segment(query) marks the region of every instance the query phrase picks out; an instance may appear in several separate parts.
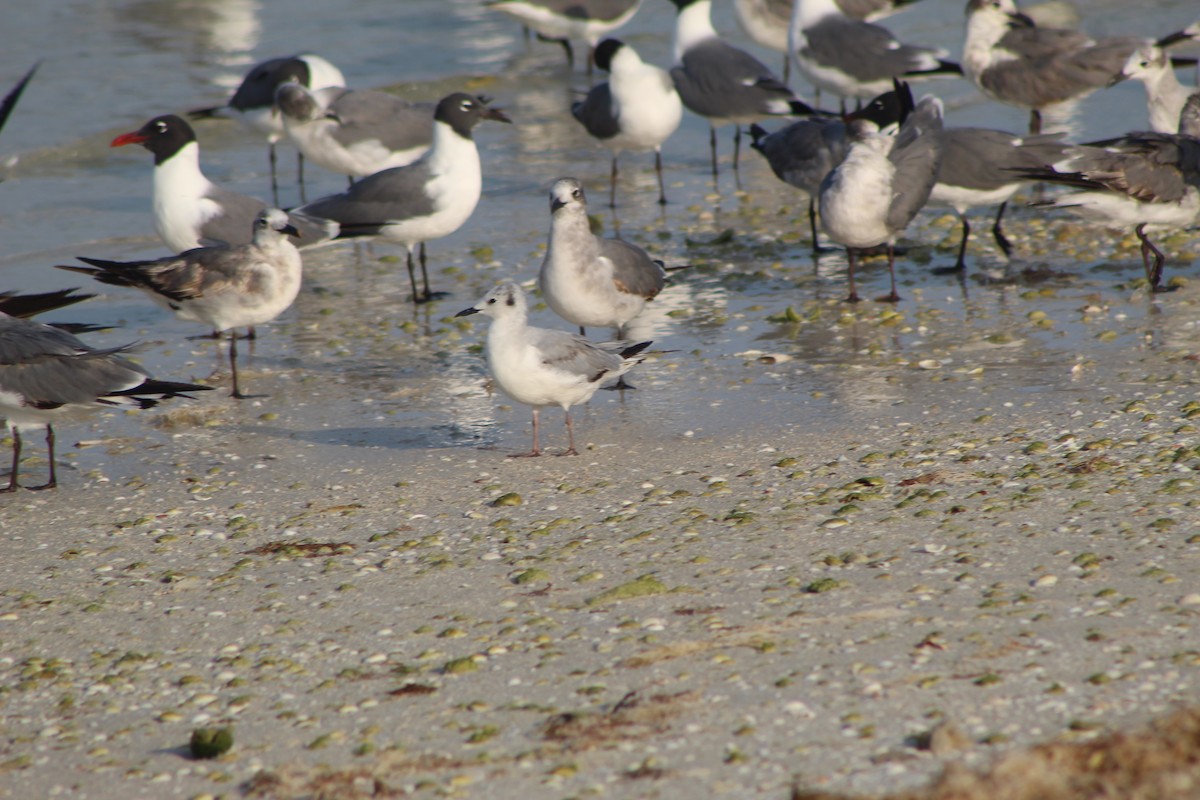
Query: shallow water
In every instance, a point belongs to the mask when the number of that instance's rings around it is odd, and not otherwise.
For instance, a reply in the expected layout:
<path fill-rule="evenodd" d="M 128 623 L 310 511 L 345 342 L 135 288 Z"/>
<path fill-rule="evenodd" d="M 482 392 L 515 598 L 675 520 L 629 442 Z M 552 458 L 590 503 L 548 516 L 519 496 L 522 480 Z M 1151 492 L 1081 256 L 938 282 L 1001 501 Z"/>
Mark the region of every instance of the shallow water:
<path fill-rule="evenodd" d="M 589 79 L 565 66 L 558 46 L 524 41 L 518 24 L 469 0 L 332 3 L 160 2 L 48 2 L 5 11 L 0 77 L 7 87 L 38 59 L 42 67 L 0 138 L 0 158 L 15 159 L 0 190 L 0 287 L 29 291 L 79 285 L 74 276 L 50 268 L 78 254 L 122 258 L 162 256 L 149 213 L 151 158 L 139 148 L 109 150 L 108 141 L 152 116 L 219 103 L 253 62 L 307 49 L 333 60 L 354 87 L 391 87 L 414 99 L 433 99 L 462 87 L 492 96 L 516 124 L 482 126 L 477 134 L 484 161 L 485 195 L 473 219 L 457 234 L 429 245 L 433 283 L 452 297 L 425 309 L 411 307 L 399 249 L 387 244 L 329 247 L 306 255 L 306 288 L 293 310 L 265 331 L 247 363 L 251 385 L 272 395 L 243 408 L 237 426 L 264 436 L 331 447 L 400 449 L 476 444 L 524 447 L 529 414 L 485 393 L 478 345 L 485 330 L 447 321 L 500 278 L 534 278 L 548 226 L 545 191 L 556 177 L 574 173 L 589 188 L 598 220 L 672 264 L 693 263 L 653 305 L 641 333 L 672 353 L 642 368 L 633 381 L 644 389 L 625 399 L 602 392 L 580 426 L 601 442 L 616 435 L 606 425 L 647 437 L 727 434 L 782 425 L 852 424 L 879 407 L 925 407 L 952 383 L 961 398 L 1014 403 L 1027 393 L 1096 391 L 1095 363 L 1136 365 L 1138 349 L 1180 346 L 1193 332 L 1187 291 L 1150 301 L 1123 286 L 1142 273 L 1135 249 L 1114 251 L 1106 232 L 1053 217 L 1049 245 L 1036 211 L 1019 206 L 1010 215 L 1019 258 L 1006 268 L 986 234 L 968 251 L 973 276 L 1038 271 L 1038 282 L 993 282 L 931 275 L 929 267 L 951 262 L 958 231 L 942 210 L 926 210 L 910 232 L 916 245 L 898 265 L 905 300 L 894 310 L 874 303 L 846 307 L 843 255 L 810 256 L 804 197 L 776 180 L 756 153 L 744 151 L 739 189 L 729 165 L 731 131 L 722 130 L 723 172 L 716 186 L 708 173 L 707 124 L 691 116 L 665 149 L 671 204 L 659 210 L 649 156 L 624 156 L 618 221 L 605 205 L 609 160 L 566 113 Z M 159 377 L 203 378 L 222 366 L 223 352 L 212 343 L 186 341 L 197 327 L 174 320 L 135 292 L 114 290 L 52 318 L 119 325 L 88 340 L 105 346 L 139 339 L 141 360 Z M 206 123 L 198 129 L 206 173 L 220 183 L 261 197 L 269 193 L 265 147 L 232 123 Z M 1195 2 L 1159 2 L 1152 13 L 1115 0 L 1085 4 L 1087 29 L 1097 34 L 1169 32 L 1194 21 Z M 1114 135 L 1146 124 L 1142 86 L 1126 83 L 1085 100 L 1075 117 L 1080 140 Z M 1025 113 L 986 101 L 964 81 L 937 81 L 921 87 L 945 99 L 948 123 L 1024 130 Z M 906 39 L 960 50 L 963 3 L 927 0 L 885 24 Z M 666 0 L 648 0 L 621 36 L 658 64 L 669 61 L 673 9 Z M 1166 275 L 1195 273 L 1196 245 L 1177 240 Z M 343 189 L 345 179 L 309 168 L 309 197 Z M 97 426 L 105 435 L 156 436 L 152 430 L 124 419 Z M 298 202 L 291 154 L 283 150 L 282 203 Z M 887 272 L 876 265 L 863 271 L 864 297 L 883 293 Z M 748 46 L 725 3 L 718 3 L 716 22 L 737 43 Z M 76 453 L 81 470 L 106 463 L 103 454 Z M 534 322 L 566 327 L 545 309 Z M 800 321 L 772 321 L 790 306 Z M 758 52 L 773 67 L 779 56 Z"/>

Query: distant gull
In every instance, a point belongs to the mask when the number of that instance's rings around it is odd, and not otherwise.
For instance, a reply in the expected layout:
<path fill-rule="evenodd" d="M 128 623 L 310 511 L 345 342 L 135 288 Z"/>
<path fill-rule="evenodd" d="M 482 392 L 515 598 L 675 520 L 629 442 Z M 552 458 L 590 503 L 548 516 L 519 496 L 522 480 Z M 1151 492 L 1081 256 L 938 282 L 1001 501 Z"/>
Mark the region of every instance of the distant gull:
<path fill-rule="evenodd" d="M 1081 216 L 1112 226 L 1132 226 L 1140 242 L 1144 269 L 1151 292 L 1162 291 L 1161 278 L 1165 256 L 1148 237 L 1147 228 L 1183 229 L 1200 222 L 1200 93 L 1188 98 L 1180 117 L 1179 133 L 1135 132 L 1113 139 L 1069 148 L 1066 157 L 1054 165 L 1021 172 L 1026 179 L 1051 182 L 1078 189 L 1063 195 L 1045 205 L 1067 209 Z"/>
<path fill-rule="evenodd" d="M 819 90 L 826 90 L 840 97 L 868 98 L 890 90 L 893 79 L 910 80 L 920 78 L 962 75 L 962 68 L 955 62 L 946 59 L 947 51 L 900 43 L 887 29 L 872 23 L 852 18 L 842 12 L 835 0 L 796 0 L 789 31 L 790 51 L 800 72 Z"/>
<path fill-rule="evenodd" d="M 713 175 L 718 173 L 716 126 L 735 123 L 734 170 L 738 165 L 742 125 L 770 115 L 781 116 L 811 114 L 814 110 L 803 102 L 761 62 L 749 53 L 733 46 L 721 39 L 711 22 L 711 0 L 671 0 L 678 9 L 674 38 L 674 66 L 670 72 L 684 106 L 709 120 Z"/>
<path fill-rule="evenodd" d="M 519 20 L 529 29 L 533 29 L 542 40 L 557 42 L 563 46 L 569 66 L 573 64 L 574 56 L 570 40 L 587 40 L 590 49 L 594 48 L 599 40 L 627 23 L 639 9 L 642 0 L 486 0 L 485 7 L 503 12 Z M 590 72 L 592 56 L 590 52 L 588 66 Z"/>
<path fill-rule="evenodd" d="M 150 120 L 137 130 L 115 137 L 111 147 L 139 144 L 154 155 L 152 206 L 156 231 L 169 249 L 177 253 L 201 247 L 248 244 L 252 240 L 254 219 L 268 206 L 263 200 L 226 189 L 210 181 L 201 171 L 199 146 L 192 128 L 181 116 L 163 115 Z M 309 246 L 323 243 L 337 233 L 337 225 L 323 220 L 297 218 L 291 220 L 301 235 L 293 244 Z"/>
<path fill-rule="evenodd" d="M 643 249 L 620 240 L 598 237 L 590 231 L 584 189 L 576 178 L 565 177 L 557 180 L 550 190 L 551 223 L 547 249 L 538 278 L 539 288 L 551 309 L 565 320 L 579 326 L 580 334 L 584 336 L 586 327 L 615 327 L 618 340 L 625 338 L 627 324 L 642 312 L 646 302 L 657 296 L 665 284 L 665 272 L 661 262 L 653 260 Z"/>
<path fill-rule="evenodd" d="M 784 54 L 784 78 L 786 83 L 789 76 L 790 65 L 788 37 L 793 5 L 792 0 L 734 0 L 733 5 L 737 22 L 744 32 L 757 44 Z M 853 19 L 873 21 L 883 18 L 906 8 L 917 0 L 836 0 L 838 6 L 845 15 Z"/>
<path fill-rule="evenodd" d="M 847 302 L 859 301 L 855 283 L 856 251 L 886 244 L 892 291 L 883 300 L 894 302 L 900 299 L 896 290 L 894 270 L 894 241 L 925 204 L 936 181 L 941 154 L 942 104 L 937 98 L 926 96 L 903 119 L 897 131 L 893 124 L 881 129 L 870 108 L 853 116 L 849 126 L 850 148 L 845 158 L 823 181 L 819 193 L 819 209 L 822 226 L 834 240 L 847 247 L 850 290 Z M 897 87 L 906 100 L 905 107 L 911 108 L 911 95 L 906 83 Z"/>
<path fill-rule="evenodd" d="M 634 49 L 616 39 L 604 39 L 597 47 L 595 53 L 596 66 L 610 73 L 610 79 L 593 87 L 584 100 L 573 104 L 572 113 L 591 135 L 613 151 L 610 192 L 610 206 L 615 207 L 619 155 L 622 150 L 654 150 L 656 171 L 660 189 L 659 204 L 666 204 L 661 154 L 661 144 L 676 131 L 682 119 L 682 104 L 670 75 L 659 67 L 643 62 Z"/>
<path fill-rule="evenodd" d="M 987 96 L 1007 104 L 1030 109 L 1030 133 L 1041 133 L 1042 112 L 1048 108 L 1082 97 L 1113 82 L 1120 74 L 1129 56 L 1145 40 L 1136 36 L 1117 36 L 1097 40 L 1080 31 L 1037 26 L 1032 18 L 1019 12 L 1014 0 L 969 0 L 966 9 L 967 19 L 962 61 L 965 75 Z"/>
<path fill-rule="evenodd" d="M 498 109 L 487 108 L 487 100 L 462 93 L 454 93 L 438 102 L 434 118 L 433 144 L 423 157 L 407 166 L 384 170 L 357 181 L 347 192 L 322 198 L 296 209 L 301 214 L 336 221 L 340 226 L 340 237 L 377 236 L 405 245 L 413 302 L 420 303 L 435 299 L 428 282 L 424 242 L 452 234 L 469 219 L 479 201 L 482 185 L 481 162 L 471 132 L 481 120 L 511 121 Z M 423 291 L 418 291 L 415 277 L 413 253 L 419 244 Z"/>
<path fill-rule="evenodd" d="M 769 132 L 756 124 L 751 126 L 752 147 L 765 157 L 776 177 L 809 195 L 809 218 L 813 252 L 820 253 L 816 207 L 821 182 L 844 158 L 849 147 L 846 124 L 842 118 L 814 116 L 808 119 L 800 120 L 774 132 Z M 875 98 L 861 113 L 869 115 L 881 127 L 898 122 L 902 112 L 901 103 L 895 91 L 889 91 Z"/>
<path fill-rule="evenodd" d="M 92 348 L 70 333 L 53 326 L 0 313 L 0 413 L 13 437 L 10 481 L 0 492 L 15 492 L 19 487 L 19 469 L 22 446 L 21 430 L 30 426 L 44 426 L 49 466 L 48 480 L 45 484 L 27 488 L 33 490 L 51 489 L 57 487 L 54 423 L 99 408 L 148 408 L 169 397 L 189 397 L 188 392 L 208 390 L 213 387 L 156 380 L 143 368 L 120 356 L 129 346 L 104 349 Z"/>
<path fill-rule="evenodd" d="M 958 213 L 962 229 L 962 237 L 954 267 L 938 272 L 961 271 L 965 269 L 965 253 L 971 229 L 966 214 L 970 208 L 999 205 L 992 229 L 994 239 L 1007 258 L 1011 256 L 1011 245 L 1003 232 L 1001 222 L 1009 200 L 1026 180 L 1017 173 L 1022 169 L 1036 168 L 1059 159 L 1067 147 L 1062 134 L 1031 135 L 1023 137 L 1002 131 L 982 128 L 955 127 L 943 129 L 942 137 L 942 155 L 937 181 L 930 195 L 929 204 L 950 206 Z"/>
<path fill-rule="evenodd" d="M 1163 133 L 1177 133 L 1181 112 L 1188 98 L 1195 90 L 1185 87 L 1178 79 L 1168 53 L 1161 43 L 1144 42 L 1129 56 L 1119 76 L 1111 82 L 1133 78 L 1143 83 L 1147 96 L 1147 107 L 1151 131 Z M 1182 32 L 1189 38 L 1200 35 L 1200 24 L 1197 24 L 1194 33 Z"/>
<path fill-rule="evenodd" d="M 561 455 L 576 455 L 570 407 L 589 401 L 603 381 L 620 377 L 645 358 L 643 352 L 652 342 L 598 344 L 568 332 L 528 326 L 525 293 L 515 283 L 503 283 L 492 290 L 477 304 L 458 313 L 458 317 L 481 313 L 494 319 L 487 334 L 486 352 L 489 369 L 498 387 L 513 399 L 532 407 L 533 449 L 521 456 L 539 456 L 539 413 L 544 406 L 559 406 L 564 410 L 569 446 Z"/>
<path fill-rule="evenodd" d="M 63 266 L 58 268 L 90 275 L 103 284 L 137 288 L 181 319 L 204 323 L 219 332 L 230 331 L 229 359 L 232 377 L 231 397 L 246 398 L 239 385 L 235 328 L 260 325 L 274 319 L 291 305 L 301 288 L 301 256 L 286 234 L 297 235 L 286 214 L 278 209 L 266 209 L 254 220 L 253 243 L 236 246 L 224 245 L 190 250 L 175 256 L 150 261 L 118 262 L 82 257 L 77 258 L 91 267 Z"/>
<path fill-rule="evenodd" d="M 425 153 L 432 143 L 434 105 L 430 103 L 413 103 L 386 92 L 335 87 L 313 90 L 298 83 L 291 82 L 280 85 L 276 93 L 276 103 L 282 116 L 287 135 L 307 160 L 333 172 L 355 178 L 361 178 L 384 169 L 408 165 Z"/>
<path fill-rule="evenodd" d="M 238 88 L 225 105 L 198 109 L 188 112 L 193 119 L 217 117 L 234 117 L 266 138 L 268 145 L 273 202 L 278 204 L 278 192 L 275 144 L 285 137 L 284 125 L 275 107 L 275 94 L 278 86 L 289 81 L 314 89 L 345 85 L 344 76 L 338 68 L 322 57 L 309 53 L 304 53 L 270 59 L 257 64 L 249 70 Z M 303 157 L 299 156 L 300 183 L 303 184 Z"/>

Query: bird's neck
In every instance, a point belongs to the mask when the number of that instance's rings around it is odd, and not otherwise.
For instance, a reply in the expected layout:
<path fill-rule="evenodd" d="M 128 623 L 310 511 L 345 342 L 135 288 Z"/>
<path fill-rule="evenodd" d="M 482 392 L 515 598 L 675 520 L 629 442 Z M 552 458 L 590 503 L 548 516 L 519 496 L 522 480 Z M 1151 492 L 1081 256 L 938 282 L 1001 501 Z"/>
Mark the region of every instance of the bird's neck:
<path fill-rule="evenodd" d="M 478 148 L 472 138 L 462 136 L 444 122 L 435 122 L 431 147 L 427 156 L 430 169 L 435 174 L 443 174 L 470 163 L 479 164 Z"/>
<path fill-rule="evenodd" d="M 153 172 L 154 190 L 156 197 L 171 195 L 201 196 L 212 184 L 202 173 L 199 162 L 199 148 L 196 142 L 189 142 L 170 157 L 157 164 Z"/>
<path fill-rule="evenodd" d="M 679 11 L 675 31 L 674 58 L 676 63 L 681 62 L 684 51 L 704 40 L 717 37 L 717 33 L 711 22 L 711 0 L 698 0 Z"/>
<path fill-rule="evenodd" d="M 548 242 L 547 259 L 553 259 L 561 252 L 571 253 L 570 263 L 579 263 L 590 262 L 599 251 L 587 217 L 586 208 L 565 208 L 555 212 L 552 220 Z"/>

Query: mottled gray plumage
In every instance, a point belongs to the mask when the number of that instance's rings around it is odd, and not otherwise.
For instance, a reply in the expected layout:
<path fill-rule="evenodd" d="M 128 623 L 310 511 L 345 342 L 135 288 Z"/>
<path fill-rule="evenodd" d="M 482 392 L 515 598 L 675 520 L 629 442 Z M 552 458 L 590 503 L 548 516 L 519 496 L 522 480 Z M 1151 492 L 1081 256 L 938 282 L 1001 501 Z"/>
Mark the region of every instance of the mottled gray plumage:
<path fill-rule="evenodd" d="M 680 65 L 669 70 L 684 106 L 696 113 L 715 120 L 745 122 L 766 116 L 794 113 L 789 104 L 796 99 L 794 93 L 755 57 L 718 39 L 709 39 L 684 52 Z"/>
<path fill-rule="evenodd" d="M 942 152 L 942 104 L 927 96 L 917 104 L 915 109 L 902 124 L 888 158 L 896 168 L 892 182 L 894 194 L 886 219 L 887 227 L 897 232 L 903 231 L 926 203 L 937 179 Z"/>
<path fill-rule="evenodd" d="M 888 30 L 870 23 L 844 18 L 828 17 L 805 29 L 806 43 L 800 52 L 803 57 L 837 69 L 863 83 L 891 80 L 895 78 L 910 78 L 939 71 L 953 73 L 952 62 L 944 62 L 941 68 L 930 68 L 927 63 L 933 50 L 898 42 Z"/>

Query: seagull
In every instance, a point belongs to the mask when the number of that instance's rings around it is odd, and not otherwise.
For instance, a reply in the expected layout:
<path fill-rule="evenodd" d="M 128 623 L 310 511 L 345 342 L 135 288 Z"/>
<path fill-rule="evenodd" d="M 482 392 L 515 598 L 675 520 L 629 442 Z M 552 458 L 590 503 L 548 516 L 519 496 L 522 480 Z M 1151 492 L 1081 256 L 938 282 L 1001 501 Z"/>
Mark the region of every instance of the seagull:
<path fill-rule="evenodd" d="M 1110 84 L 1127 79 L 1135 79 L 1142 82 L 1146 90 L 1148 113 L 1151 130 L 1162 133 L 1177 133 L 1180 115 L 1189 95 L 1195 91 L 1182 85 L 1176 75 L 1170 58 L 1160 40 L 1156 43 L 1146 42 L 1136 48 L 1127 60 L 1120 73 Z M 1195 36 L 1200 36 L 1200 23 L 1196 27 Z"/>
<path fill-rule="evenodd" d="M 507 282 L 492 289 L 479 303 L 458 313 L 456 318 L 481 313 L 493 319 L 487 337 L 486 350 L 489 369 L 497 385 L 513 400 L 532 406 L 533 446 L 531 451 L 520 455 L 532 457 L 541 455 L 539 443 L 539 416 L 541 408 L 556 405 L 564 409 L 569 447 L 561 455 L 578 455 L 574 442 L 570 407 L 589 401 L 603 381 L 621 376 L 645 358 L 644 351 L 652 342 L 598 344 L 568 332 L 529 326 L 527 320 L 527 302 L 524 292 L 515 283 Z"/>
<path fill-rule="evenodd" d="M 834 0 L 796 0 L 789 28 L 789 50 L 800 72 L 819 90 L 829 91 L 841 97 L 869 98 L 891 90 L 893 79 L 911 79 L 962 75 L 962 69 L 957 63 L 946 59 L 947 51 L 902 44 L 884 27 L 847 16 Z"/>
<path fill-rule="evenodd" d="M 231 329 L 258 325 L 271 321 L 291 305 L 300 289 L 302 267 L 300 254 L 287 236 L 297 234 L 286 213 L 278 209 L 266 209 L 255 218 L 252 243 L 245 245 L 224 245 L 190 250 L 178 255 L 150 261 L 116 262 L 84 257 L 77 257 L 91 267 L 63 266 L 58 268 L 90 275 L 103 284 L 137 288 L 181 319 L 205 323 L 218 332 L 230 331 L 229 357 L 232 376 L 232 397 L 240 399 L 252 397 L 241 392 L 237 369 L 237 337 Z"/>
<path fill-rule="evenodd" d="M 333 172 L 359 179 L 384 169 L 408 165 L 425 153 L 431 145 L 434 105 L 427 103 L 412 103 L 387 92 L 367 90 L 352 90 L 336 87 L 314 90 L 292 81 L 281 85 L 276 92 L 276 104 L 282 116 L 287 135 L 307 160 Z"/>
<path fill-rule="evenodd" d="M 500 110 L 488 108 L 486 99 L 456 92 L 438 102 L 434 117 L 433 144 L 423 157 L 410 165 L 381 171 L 356 182 L 347 192 L 322 198 L 296 209 L 301 214 L 336 221 L 340 226 L 339 237 L 379 236 L 406 246 L 413 302 L 420 303 L 435 299 L 429 287 L 424 246 L 425 241 L 446 236 L 457 230 L 472 214 L 480 197 L 482 177 L 478 150 L 472 136 L 473 129 L 483 119 L 511 122 Z M 417 292 L 413 255 L 417 244 L 421 246 L 420 260 L 424 283 L 424 292 Z"/>
<path fill-rule="evenodd" d="M 684 107 L 709 120 L 713 175 L 717 174 L 716 126 L 735 122 L 733 169 L 737 170 L 741 136 L 741 124 L 749 123 L 769 115 L 803 115 L 815 113 L 813 109 L 804 103 L 760 61 L 745 51 L 730 45 L 720 38 L 711 22 L 711 0 L 670 0 L 678 8 L 674 37 L 674 66 L 670 72 Z"/>
<path fill-rule="evenodd" d="M 763 47 L 784 53 L 784 81 L 788 80 L 790 68 L 788 33 L 792 14 L 793 0 L 734 0 L 733 6 L 738 24 L 751 40 Z M 875 21 L 902 10 L 917 0 L 836 0 L 838 6 L 845 15 L 853 19 Z"/>
<path fill-rule="evenodd" d="M 1069 29 L 1038 27 L 1030 17 L 1019 12 L 1014 0 L 969 0 L 966 9 L 967 19 L 962 61 L 964 73 L 986 96 L 1007 104 L 1030 109 L 1030 133 L 1041 133 L 1043 110 L 1084 96 L 1113 82 L 1120 74 L 1129 56 L 1144 40 L 1136 36 L 1123 36 L 1094 39 L 1084 32 Z"/>
<path fill-rule="evenodd" d="M 929 203 L 949 206 L 957 211 L 962 227 L 962 237 L 954 267 L 936 270 L 942 272 L 960 272 L 966 269 L 964 258 L 970 231 L 966 210 L 982 206 L 999 205 L 992 229 L 994 239 L 1007 258 L 1011 256 L 1011 245 L 1003 232 L 1001 223 L 1008 202 L 1025 180 L 1018 175 L 1020 169 L 1034 169 L 1062 158 L 1067 146 L 1061 133 L 1036 135 L 1022 137 L 1002 131 L 982 128 L 956 127 L 943 129 L 942 138 L 942 156 L 936 182 L 929 197 Z"/>
<path fill-rule="evenodd" d="M 893 124 L 881 129 L 874 111 L 869 109 L 852 116 L 848 130 L 851 143 L 846 157 L 822 182 L 819 192 L 819 209 L 822 226 L 833 239 L 847 247 L 850 290 L 846 301 L 858 302 L 854 278 L 857 251 L 883 244 L 887 246 L 891 293 L 883 299 L 889 302 L 898 302 L 894 272 L 894 241 L 925 204 L 936 181 L 941 154 L 942 104 L 937 98 L 926 96 L 908 114 L 902 114 L 898 131 Z M 913 108 L 908 84 L 899 83 L 897 89 L 903 99 L 905 108 Z"/>
<path fill-rule="evenodd" d="M 1053 165 L 1019 172 L 1023 178 L 1054 183 L 1078 189 L 1045 204 L 1052 207 L 1065 208 L 1084 217 L 1112 226 L 1133 226 L 1140 243 L 1144 268 L 1151 292 L 1162 292 L 1161 279 L 1165 257 L 1145 233 L 1148 227 L 1177 229 L 1189 227 L 1200 221 L 1200 92 L 1188 99 L 1180 116 L 1179 133 L 1135 132 L 1113 139 L 1069 148 L 1066 158 Z"/>
<path fill-rule="evenodd" d="M 645 150 L 654 149 L 655 165 L 660 191 L 659 203 L 666 205 L 666 200 L 661 155 L 661 144 L 679 128 L 682 116 L 682 104 L 670 75 L 659 67 L 643 62 L 634 49 L 619 40 L 609 38 L 600 42 L 595 51 L 596 66 L 611 73 L 610 81 L 593 86 L 584 100 L 573 104 L 572 113 L 591 135 L 613 150 L 610 193 L 610 206 L 615 208 L 618 156 L 623 149 Z"/>
<path fill-rule="evenodd" d="M 345 85 L 344 76 L 338 68 L 322 57 L 308 53 L 268 59 L 251 68 L 236 91 L 224 105 L 190 111 L 189 116 L 194 119 L 228 116 L 234 117 L 266 138 L 268 146 L 273 202 L 278 204 L 275 144 L 285 136 L 283 123 L 275 105 L 275 93 L 279 85 L 291 81 L 313 89 Z M 297 162 L 303 186 L 303 155 Z"/>
<path fill-rule="evenodd" d="M 845 121 L 839 117 L 814 117 L 798 121 L 770 134 L 758 124 L 751 125 L 752 148 L 763 154 L 777 178 L 809 194 L 809 218 L 814 254 L 821 252 L 817 227 L 816 203 L 821 183 L 827 174 L 842 162 L 849 148 L 849 141 Z M 873 99 L 862 113 L 870 114 L 878 125 L 898 124 L 902 110 L 901 101 L 896 91 L 889 91 Z"/>
<path fill-rule="evenodd" d="M 551 223 L 547 249 L 538 278 L 539 289 L 551 309 L 565 320 L 579 326 L 580 335 L 586 335 L 585 327 L 611 327 L 616 329 L 618 339 L 625 339 L 625 328 L 663 288 L 666 274 L 662 263 L 651 259 L 643 249 L 620 240 L 597 237 L 590 231 L 584 189 L 576 178 L 565 177 L 556 180 L 550 191 Z"/>
<path fill-rule="evenodd" d="M 487 0 L 484 6 L 505 13 L 519 20 L 527 29 L 533 29 L 542 40 L 559 42 L 564 49 L 569 65 L 573 65 L 574 57 L 570 39 L 580 39 L 588 41 L 590 51 L 594 49 L 599 40 L 627 23 L 639 9 L 642 0 Z M 589 54 L 589 72 L 593 58 Z"/>
<path fill-rule="evenodd" d="M 112 148 L 139 144 L 154 155 L 153 191 L 154 228 L 170 250 L 179 253 L 201 247 L 248 244 L 252 239 L 253 221 L 267 206 L 263 200 L 222 188 L 208 180 L 201 170 L 199 146 L 193 128 L 177 115 L 162 115 L 150 120 L 137 130 L 119 135 L 111 143 Z M 292 221 L 303 237 L 294 243 L 309 246 L 325 242 L 337 233 L 337 225 L 324 220 L 297 218 Z"/>
<path fill-rule="evenodd" d="M 54 423 L 86 411 L 102 408 L 148 408 L 169 397 L 190 397 L 189 392 L 211 390 L 209 386 L 154 380 L 146 370 L 121 356 L 130 346 L 102 349 L 92 348 L 72 334 L 57 327 L 0 312 L 0 413 L 13 437 L 10 481 L 0 492 L 15 492 L 19 487 L 19 466 L 22 449 L 21 429 L 31 426 L 44 426 L 49 464 L 49 475 L 46 484 L 26 488 L 36 491 L 57 487 Z"/>

